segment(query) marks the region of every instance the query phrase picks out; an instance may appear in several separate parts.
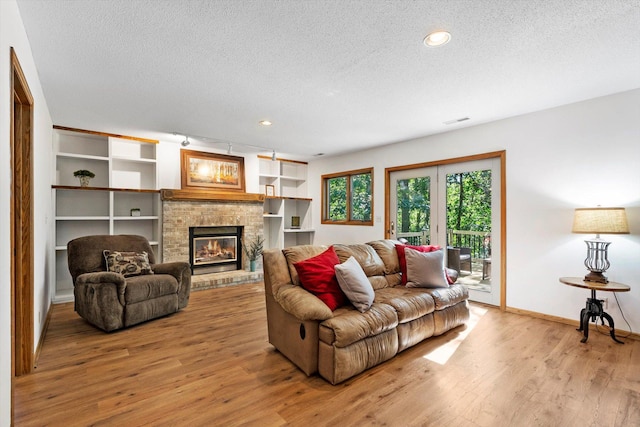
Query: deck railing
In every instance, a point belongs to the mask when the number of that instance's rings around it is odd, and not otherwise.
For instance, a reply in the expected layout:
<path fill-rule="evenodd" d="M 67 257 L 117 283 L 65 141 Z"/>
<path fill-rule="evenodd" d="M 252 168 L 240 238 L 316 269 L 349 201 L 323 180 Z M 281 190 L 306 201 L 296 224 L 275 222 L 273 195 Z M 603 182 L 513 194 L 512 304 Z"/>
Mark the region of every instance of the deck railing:
<path fill-rule="evenodd" d="M 430 245 L 430 230 L 424 230 L 417 232 L 401 232 L 397 233 L 397 239 L 403 238 L 407 240 L 409 244 L 417 246 L 422 245 Z"/>
<path fill-rule="evenodd" d="M 467 247 L 471 249 L 472 258 L 477 259 L 489 258 L 491 255 L 491 232 L 481 232 L 461 230 L 447 230 L 447 245 L 457 247 Z M 401 232 L 397 233 L 397 238 L 404 238 L 408 240 L 409 244 L 414 245 L 426 245 L 430 244 L 430 234 L 429 229 L 417 232 Z"/>
<path fill-rule="evenodd" d="M 466 247 L 471 248 L 471 252 L 472 258 L 476 258 L 480 259 L 489 258 L 491 254 L 491 232 L 482 232 L 459 230 L 447 230 L 447 241 L 449 246 L 460 247 Z"/>

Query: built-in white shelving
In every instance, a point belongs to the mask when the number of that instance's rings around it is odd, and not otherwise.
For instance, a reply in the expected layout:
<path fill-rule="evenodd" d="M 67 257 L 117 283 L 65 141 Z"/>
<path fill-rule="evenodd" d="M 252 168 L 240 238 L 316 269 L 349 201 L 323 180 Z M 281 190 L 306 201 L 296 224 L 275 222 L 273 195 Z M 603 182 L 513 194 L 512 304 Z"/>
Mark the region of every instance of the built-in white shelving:
<path fill-rule="evenodd" d="M 307 198 L 307 163 L 283 159 L 273 160 L 267 157 L 259 157 L 259 179 L 260 191 L 267 194 L 264 204 L 264 218 L 265 248 L 282 248 L 297 245 L 313 243 L 314 232 L 312 228 L 311 211 L 311 199 Z M 292 227 L 292 217 L 299 217 L 299 227 Z M 274 195 L 268 195 L 267 190 L 267 186 L 272 186 Z"/>
<path fill-rule="evenodd" d="M 52 187 L 54 227 L 55 277 L 54 302 L 73 301 L 73 286 L 67 263 L 67 243 L 75 238 L 87 235 L 98 235 L 135 234 L 145 236 L 150 242 L 158 262 L 161 255 L 161 206 L 159 191 L 157 187 L 156 141 L 125 137 L 90 131 L 77 130 L 54 126 L 55 174 Z M 80 187 L 78 179 L 72 173 L 80 169 L 88 169 L 97 175 L 90 182 L 90 187 Z M 132 216 L 131 209 L 140 209 L 140 216 Z"/>

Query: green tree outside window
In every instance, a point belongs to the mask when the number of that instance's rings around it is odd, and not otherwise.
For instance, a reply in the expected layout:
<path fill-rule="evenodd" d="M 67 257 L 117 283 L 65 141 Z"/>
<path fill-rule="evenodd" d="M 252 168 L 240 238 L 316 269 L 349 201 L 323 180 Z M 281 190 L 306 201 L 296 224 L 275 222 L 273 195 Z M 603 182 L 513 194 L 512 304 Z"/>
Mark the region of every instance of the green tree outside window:
<path fill-rule="evenodd" d="M 323 212 L 322 223 L 331 224 L 354 225 L 373 225 L 373 170 L 371 168 L 322 176 L 323 188 Z"/>

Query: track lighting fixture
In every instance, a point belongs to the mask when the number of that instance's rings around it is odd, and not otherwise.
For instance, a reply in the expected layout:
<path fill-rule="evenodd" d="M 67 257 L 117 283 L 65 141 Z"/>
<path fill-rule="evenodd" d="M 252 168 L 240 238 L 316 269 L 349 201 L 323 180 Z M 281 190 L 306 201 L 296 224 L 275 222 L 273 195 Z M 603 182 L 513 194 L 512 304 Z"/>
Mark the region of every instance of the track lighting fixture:
<path fill-rule="evenodd" d="M 190 136 L 196 139 L 196 143 L 209 142 L 216 144 L 226 144 L 227 148 L 226 153 L 230 155 L 233 153 L 234 145 L 235 145 L 237 149 L 239 145 L 241 153 L 247 151 L 242 148 L 251 148 L 262 151 L 272 151 L 271 158 L 273 161 L 277 161 L 276 153 L 275 149 L 256 145 L 218 140 L 211 138 L 202 136 L 194 135 Z M 184 140 L 180 143 L 182 147 L 186 147 L 191 144 L 190 137 L 183 133 L 173 132 L 172 134 L 175 136 L 184 136 Z"/>

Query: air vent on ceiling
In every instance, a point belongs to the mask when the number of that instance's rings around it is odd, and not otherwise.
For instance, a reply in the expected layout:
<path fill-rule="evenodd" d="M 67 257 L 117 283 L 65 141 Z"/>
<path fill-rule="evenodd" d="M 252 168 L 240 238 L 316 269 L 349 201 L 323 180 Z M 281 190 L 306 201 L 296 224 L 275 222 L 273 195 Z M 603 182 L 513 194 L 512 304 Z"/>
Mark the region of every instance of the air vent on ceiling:
<path fill-rule="evenodd" d="M 447 121 L 443 122 L 446 125 L 448 125 L 465 121 L 470 120 L 470 118 L 468 117 L 462 117 L 464 118 L 460 118 Z"/>

